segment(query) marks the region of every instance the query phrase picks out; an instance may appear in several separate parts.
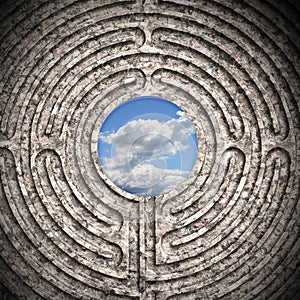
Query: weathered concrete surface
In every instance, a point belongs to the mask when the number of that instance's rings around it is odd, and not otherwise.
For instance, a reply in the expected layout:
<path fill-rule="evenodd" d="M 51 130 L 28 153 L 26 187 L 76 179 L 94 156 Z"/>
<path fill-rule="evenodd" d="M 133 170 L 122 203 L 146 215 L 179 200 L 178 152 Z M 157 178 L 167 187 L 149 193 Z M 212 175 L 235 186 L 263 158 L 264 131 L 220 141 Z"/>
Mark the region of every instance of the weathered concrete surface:
<path fill-rule="evenodd" d="M 0 154 L 1 195 L 0 206 L 0 291 L 3 299 L 11 299 L 8 291 L 18 299 L 282 299 L 300 299 L 299 184 L 299 132 L 300 66 L 299 11 L 289 1 L 227 0 L 204 1 L 162 0 L 129 1 L 107 0 L 39 0 L 23 1 L 4 1 L 0 13 L 0 109 Z M 98 132 L 101 123 L 112 109 L 133 96 L 150 93 L 164 97 L 183 107 L 196 125 L 200 142 L 198 162 L 194 174 L 180 189 L 162 197 L 148 199 L 133 197 L 116 189 L 103 176 L 96 156 Z"/>

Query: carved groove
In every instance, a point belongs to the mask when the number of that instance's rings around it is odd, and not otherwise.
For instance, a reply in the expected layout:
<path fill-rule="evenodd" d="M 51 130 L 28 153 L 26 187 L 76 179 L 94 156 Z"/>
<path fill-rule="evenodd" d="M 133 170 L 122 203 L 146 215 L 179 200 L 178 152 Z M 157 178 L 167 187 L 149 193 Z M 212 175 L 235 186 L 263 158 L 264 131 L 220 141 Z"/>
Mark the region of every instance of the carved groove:
<path fill-rule="evenodd" d="M 25 1 L 5 1 L 0 4 L 0 198 L 0 299 L 140 299 L 144 300 L 187 299 L 299 299 L 300 257 L 300 181 L 300 149 L 299 145 L 300 127 L 300 17 L 296 1 L 266 0 L 239 1 L 235 0 L 35 0 Z M 100 126 L 109 112 L 120 103 L 137 95 L 147 86 L 156 87 L 151 92 L 180 104 L 196 125 L 199 141 L 199 153 L 194 173 L 181 188 L 166 195 L 149 198 L 132 197 L 111 188 L 108 180 L 103 175 L 97 159 L 97 142 Z"/>

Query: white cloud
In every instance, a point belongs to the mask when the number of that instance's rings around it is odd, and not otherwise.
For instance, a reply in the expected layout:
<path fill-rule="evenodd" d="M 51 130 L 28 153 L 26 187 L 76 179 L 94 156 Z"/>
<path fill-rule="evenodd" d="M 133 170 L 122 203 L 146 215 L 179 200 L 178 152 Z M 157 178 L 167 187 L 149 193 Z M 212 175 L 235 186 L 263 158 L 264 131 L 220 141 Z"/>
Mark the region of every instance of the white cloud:
<path fill-rule="evenodd" d="M 103 158 L 103 169 L 113 182 L 124 189 L 138 194 L 147 195 L 153 195 L 162 194 L 175 187 L 190 173 L 179 169 L 168 168 L 167 163 L 168 158 L 172 157 L 178 153 L 182 154 L 190 145 L 193 140 L 190 135 L 194 133 L 194 128 L 192 123 L 183 112 L 177 111 L 179 118 L 165 121 L 159 121 L 155 119 L 143 119 L 133 120 L 124 125 L 116 132 L 100 135 L 100 139 L 104 142 L 112 145 L 113 152 L 111 157 Z"/>
<path fill-rule="evenodd" d="M 186 117 L 186 116 L 185 112 L 181 111 L 177 111 L 176 114 L 181 117 Z"/>

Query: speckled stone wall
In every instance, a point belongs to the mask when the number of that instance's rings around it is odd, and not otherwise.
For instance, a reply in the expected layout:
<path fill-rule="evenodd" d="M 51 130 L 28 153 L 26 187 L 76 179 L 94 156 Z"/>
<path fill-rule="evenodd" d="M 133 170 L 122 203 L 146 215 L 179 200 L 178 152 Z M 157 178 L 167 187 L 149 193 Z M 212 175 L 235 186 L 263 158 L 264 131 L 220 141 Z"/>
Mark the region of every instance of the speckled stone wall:
<path fill-rule="evenodd" d="M 300 200 L 300 147 L 299 127 L 300 121 L 300 11 L 296 0 L 84 0 L 16 0 L 0 2 L 0 178 L 0 299 L 139 299 L 150 300 L 200 299 L 260 299 L 300 300 Z M 164 196 L 143 198 L 131 196 L 113 187 L 102 172 L 97 159 L 97 142 L 99 127 L 109 112 L 119 104 L 134 96 L 148 94 L 162 96 L 180 105 L 194 122 L 199 140 L 199 154 L 194 172 L 184 185 Z"/>

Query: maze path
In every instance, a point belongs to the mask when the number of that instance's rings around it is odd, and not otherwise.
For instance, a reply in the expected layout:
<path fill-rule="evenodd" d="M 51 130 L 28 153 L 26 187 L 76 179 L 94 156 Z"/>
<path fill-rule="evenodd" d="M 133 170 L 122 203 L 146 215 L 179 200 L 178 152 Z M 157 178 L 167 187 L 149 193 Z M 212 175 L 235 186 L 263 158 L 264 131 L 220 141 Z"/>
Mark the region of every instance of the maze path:
<path fill-rule="evenodd" d="M 229 1 L 211 0 L 59 0 L 4 1 L 0 9 L 0 96 L 0 175 L 1 179 L 0 224 L 0 293 L 3 299 L 14 296 L 18 299 L 259 299 L 300 299 L 299 191 L 300 67 L 300 35 L 299 8 L 296 1 L 270 0 Z M 185 185 L 167 195 L 142 199 L 111 188 L 97 164 L 97 142 L 99 128 L 110 110 L 127 99 L 148 91 L 177 103 L 186 110 L 197 128 L 199 139 L 199 154 L 196 169 Z"/>

